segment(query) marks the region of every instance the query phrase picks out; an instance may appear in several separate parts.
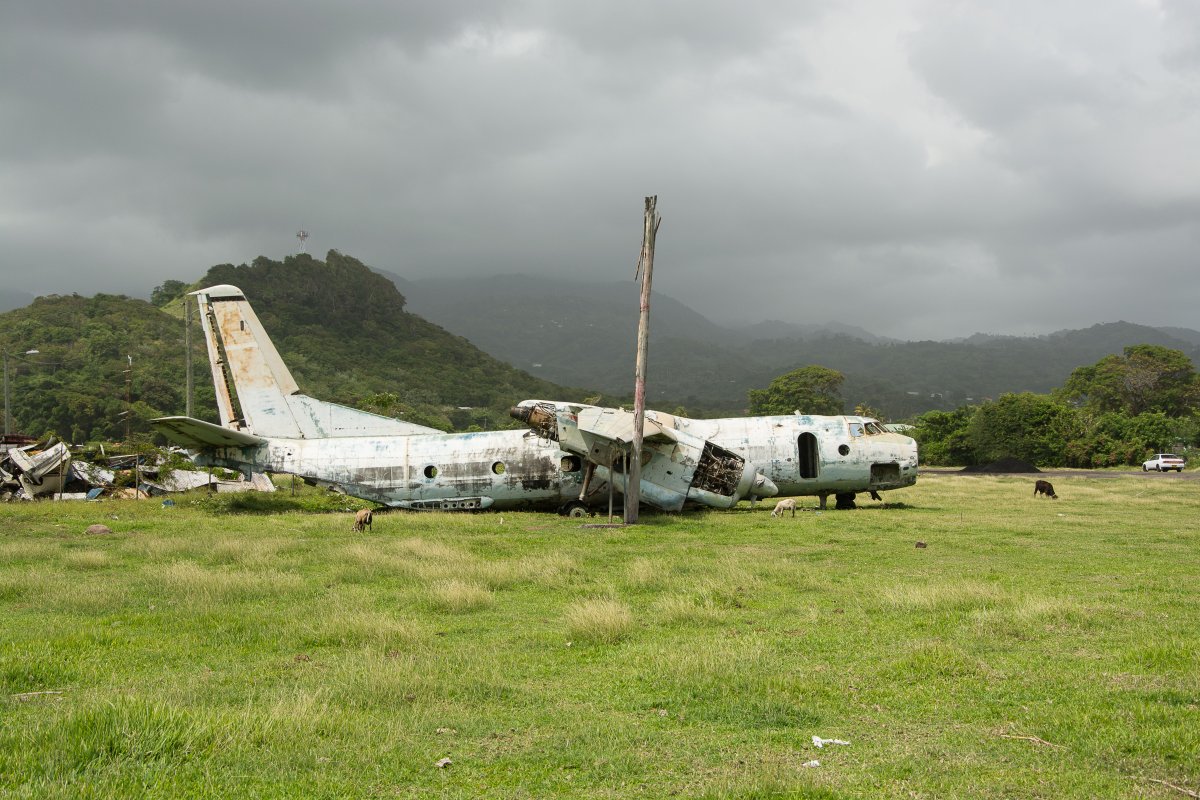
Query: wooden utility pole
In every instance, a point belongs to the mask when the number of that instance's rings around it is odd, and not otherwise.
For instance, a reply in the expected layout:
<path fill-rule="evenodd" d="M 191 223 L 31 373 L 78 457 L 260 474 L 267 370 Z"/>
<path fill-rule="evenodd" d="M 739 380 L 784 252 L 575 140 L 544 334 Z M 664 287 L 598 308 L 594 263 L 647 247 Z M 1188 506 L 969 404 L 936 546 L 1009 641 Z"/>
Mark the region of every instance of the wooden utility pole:
<path fill-rule="evenodd" d="M 193 397 L 194 391 L 193 362 L 191 328 L 191 300 L 190 295 L 185 293 L 183 297 L 185 306 L 185 350 L 186 382 L 185 415 L 193 418 Z"/>
<path fill-rule="evenodd" d="M 644 229 L 642 246 L 634 279 L 641 277 L 640 307 L 635 374 L 634 437 L 627 462 L 625 488 L 625 524 L 635 524 L 638 519 L 640 499 L 640 479 L 641 455 L 644 427 L 646 365 L 647 361 L 649 311 L 654 251 L 656 235 L 661 219 L 656 212 L 657 196 L 645 197 Z"/>
<path fill-rule="evenodd" d="M 128 355 L 128 368 L 126 371 L 126 402 L 124 434 L 125 442 L 128 443 L 130 438 L 130 428 L 132 412 L 131 407 L 131 393 L 133 366 L 132 356 Z"/>

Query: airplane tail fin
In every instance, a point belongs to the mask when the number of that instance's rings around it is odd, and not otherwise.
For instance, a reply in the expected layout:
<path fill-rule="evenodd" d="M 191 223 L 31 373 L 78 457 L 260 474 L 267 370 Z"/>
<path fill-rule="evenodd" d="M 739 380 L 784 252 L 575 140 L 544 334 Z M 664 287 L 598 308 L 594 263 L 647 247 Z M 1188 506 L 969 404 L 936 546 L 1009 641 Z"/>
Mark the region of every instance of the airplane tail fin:
<path fill-rule="evenodd" d="M 434 429 L 312 398 L 299 393 L 299 388 L 242 291 L 232 285 L 218 285 L 194 292 L 205 337 L 217 400 L 221 427 L 261 437 L 298 438 L 303 439 L 357 436 L 405 435 L 441 432 Z"/>

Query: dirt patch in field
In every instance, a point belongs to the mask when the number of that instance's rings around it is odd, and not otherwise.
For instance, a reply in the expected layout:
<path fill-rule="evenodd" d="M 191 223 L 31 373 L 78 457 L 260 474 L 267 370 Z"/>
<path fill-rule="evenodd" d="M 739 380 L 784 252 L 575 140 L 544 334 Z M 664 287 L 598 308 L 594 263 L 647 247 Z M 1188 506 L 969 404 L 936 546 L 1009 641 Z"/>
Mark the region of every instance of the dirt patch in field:
<path fill-rule="evenodd" d="M 1012 457 L 1006 457 L 989 464 L 983 465 L 976 465 L 964 467 L 961 471 L 965 473 L 1041 473 L 1041 470 L 1031 463 Z"/>

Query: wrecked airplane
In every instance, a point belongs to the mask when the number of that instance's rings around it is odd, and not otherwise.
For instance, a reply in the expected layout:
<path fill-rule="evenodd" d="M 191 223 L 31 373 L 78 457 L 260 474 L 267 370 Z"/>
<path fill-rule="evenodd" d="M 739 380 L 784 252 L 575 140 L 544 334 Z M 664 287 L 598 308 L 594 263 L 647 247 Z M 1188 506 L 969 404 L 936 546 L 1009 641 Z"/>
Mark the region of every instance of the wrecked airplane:
<path fill-rule="evenodd" d="M 236 480 L 225 479 L 206 472 L 168 468 L 163 457 L 150 455 L 108 455 L 100 454 L 107 466 L 75 458 L 67 444 L 51 441 L 43 445 L 25 436 L 8 435 L 9 447 L 0 451 L 0 501 L 49 499 L 58 500 L 96 500 L 104 497 L 132 499 L 177 493 L 203 487 L 218 493 L 248 491 L 276 491 L 266 474 L 257 474 L 251 482 L 235 473 Z"/>
<path fill-rule="evenodd" d="M 228 467 L 248 473 L 275 472 L 293 474 L 311 483 L 384 505 L 409 509 L 450 510 L 557 507 L 578 496 L 583 467 L 581 459 L 558 448 L 554 443 L 521 430 L 448 434 L 438 430 L 304 396 L 239 288 L 222 285 L 195 292 L 217 397 L 219 425 L 185 417 L 163 417 L 151 423 L 170 440 L 186 447 L 196 464 Z"/>
<path fill-rule="evenodd" d="M 186 447 L 196 464 L 234 468 L 249 474 L 265 472 L 291 473 L 312 483 L 391 507 L 436 510 L 553 508 L 579 517 L 600 501 L 609 485 L 622 488 L 621 454 L 628 452 L 632 422 L 629 412 L 586 405 L 530 400 L 512 410 L 530 429 L 452 434 L 304 396 L 239 288 L 223 284 L 191 293 L 197 301 L 216 393 L 220 425 L 176 415 L 151 422 L 167 438 Z M 770 417 L 697 421 L 648 411 L 649 432 L 642 453 L 641 497 L 652 506 L 676 511 L 689 502 L 726 509 L 743 500 L 787 494 L 838 496 L 839 505 L 853 502 L 853 492 L 899 488 L 916 481 L 917 453 L 913 439 L 884 431 L 875 421 L 856 417 Z"/>
<path fill-rule="evenodd" d="M 839 508 L 852 508 L 856 493 L 885 491 L 914 484 L 917 476 L 917 447 L 913 438 L 890 432 L 874 419 L 852 416 L 795 415 L 698 420 L 648 410 L 645 415 L 640 478 L 642 497 L 663 510 L 677 510 L 690 501 L 721 508 L 733 507 L 741 500 L 777 496 L 817 496 L 823 509 L 829 496 L 835 496 Z M 585 488 L 591 478 L 612 482 L 619 491 L 624 488 L 624 458 L 633 437 L 634 414 L 624 410 L 530 399 L 511 409 L 510 415 L 528 425 L 532 431 L 557 443 L 566 451 L 586 459 Z"/>
<path fill-rule="evenodd" d="M 68 482 L 77 479 L 70 451 L 65 443 L 51 443 L 44 448 L 39 448 L 35 445 L 9 449 L 0 468 L 0 482 L 6 495 L 5 499 L 14 498 L 25 499 L 62 493 Z"/>

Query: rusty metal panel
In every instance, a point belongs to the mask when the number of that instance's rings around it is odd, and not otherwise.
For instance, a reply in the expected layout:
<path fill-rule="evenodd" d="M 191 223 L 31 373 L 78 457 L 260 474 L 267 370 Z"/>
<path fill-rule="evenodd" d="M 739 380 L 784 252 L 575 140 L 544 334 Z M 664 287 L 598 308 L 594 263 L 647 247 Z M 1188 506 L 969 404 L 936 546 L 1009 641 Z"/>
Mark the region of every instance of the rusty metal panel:
<path fill-rule="evenodd" d="M 219 419 L 223 427 L 236 428 L 237 426 L 231 391 L 224 370 L 224 361 L 220 354 L 220 349 L 216 329 L 206 295 L 202 292 L 195 292 L 199 309 L 199 317 L 206 344 L 218 407 Z"/>

